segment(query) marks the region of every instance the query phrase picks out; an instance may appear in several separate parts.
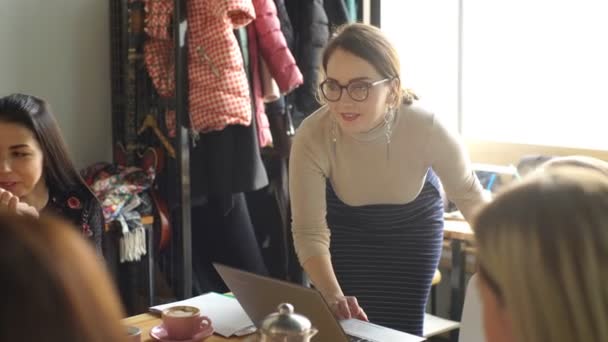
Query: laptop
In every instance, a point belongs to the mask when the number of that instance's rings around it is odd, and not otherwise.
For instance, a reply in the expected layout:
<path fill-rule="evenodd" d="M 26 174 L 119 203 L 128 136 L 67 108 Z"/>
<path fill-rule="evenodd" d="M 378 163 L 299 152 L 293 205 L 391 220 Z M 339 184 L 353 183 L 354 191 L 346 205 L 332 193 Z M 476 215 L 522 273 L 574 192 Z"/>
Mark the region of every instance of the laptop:
<path fill-rule="evenodd" d="M 294 311 L 307 317 L 319 332 L 312 338 L 312 342 L 349 342 L 353 341 L 362 342 L 366 341 L 377 342 L 415 342 L 424 341 L 424 338 L 367 322 L 354 319 L 345 320 L 338 322 L 322 296 L 317 290 L 275 279 L 255 274 L 213 262 L 215 268 L 251 320 L 257 327 L 269 313 L 277 312 L 278 304 L 287 302 L 294 306 Z"/>

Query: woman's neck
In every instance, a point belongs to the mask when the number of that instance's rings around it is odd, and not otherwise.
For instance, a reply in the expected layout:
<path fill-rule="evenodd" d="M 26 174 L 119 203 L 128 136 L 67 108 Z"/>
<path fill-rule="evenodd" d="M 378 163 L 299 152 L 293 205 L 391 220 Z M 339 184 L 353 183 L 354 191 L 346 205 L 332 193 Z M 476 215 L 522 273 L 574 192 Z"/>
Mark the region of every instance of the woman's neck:
<path fill-rule="evenodd" d="M 43 176 L 31 192 L 26 195 L 21 197 L 20 200 L 32 206 L 37 210 L 40 211 L 45 208 L 48 202 L 50 197 L 48 188 Z"/>
<path fill-rule="evenodd" d="M 398 118 L 397 111 L 395 114 L 391 114 L 388 119 L 388 123 L 386 121 L 384 115 L 379 118 L 378 122 L 374 123 L 373 128 L 367 131 L 349 134 L 353 139 L 360 141 L 373 141 L 386 136 L 386 126 L 389 122 L 393 128 Z"/>

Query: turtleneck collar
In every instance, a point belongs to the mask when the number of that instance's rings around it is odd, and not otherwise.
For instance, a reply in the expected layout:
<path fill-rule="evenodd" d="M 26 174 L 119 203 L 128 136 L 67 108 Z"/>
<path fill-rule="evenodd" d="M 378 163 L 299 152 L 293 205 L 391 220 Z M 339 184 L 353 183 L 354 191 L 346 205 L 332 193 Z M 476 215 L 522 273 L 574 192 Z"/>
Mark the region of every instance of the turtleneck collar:
<path fill-rule="evenodd" d="M 386 129 L 387 123 L 382 119 L 381 122 L 373 128 L 368 131 L 364 132 L 354 133 L 348 133 L 342 130 L 337 122 L 335 123 L 341 135 L 347 136 L 357 141 L 362 142 L 371 142 L 386 137 Z M 391 127 L 395 127 L 398 121 L 399 117 L 399 111 L 395 111 L 395 113 L 392 117 L 390 121 Z"/>

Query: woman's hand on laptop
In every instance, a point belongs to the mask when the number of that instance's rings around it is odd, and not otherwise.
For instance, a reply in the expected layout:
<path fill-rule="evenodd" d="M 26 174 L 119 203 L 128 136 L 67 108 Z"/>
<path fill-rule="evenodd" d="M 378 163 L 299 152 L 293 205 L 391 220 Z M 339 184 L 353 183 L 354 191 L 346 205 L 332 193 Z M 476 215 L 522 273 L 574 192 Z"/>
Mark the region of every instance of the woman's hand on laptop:
<path fill-rule="evenodd" d="M 365 321 L 369 321 L 364 311 L 359 305 L 356 297 L 352 296 L 336 296 L 334 300 L 330 302 L 330 306 L 335 316 L 339 319 L 348 319 L 353 318 Z"/>

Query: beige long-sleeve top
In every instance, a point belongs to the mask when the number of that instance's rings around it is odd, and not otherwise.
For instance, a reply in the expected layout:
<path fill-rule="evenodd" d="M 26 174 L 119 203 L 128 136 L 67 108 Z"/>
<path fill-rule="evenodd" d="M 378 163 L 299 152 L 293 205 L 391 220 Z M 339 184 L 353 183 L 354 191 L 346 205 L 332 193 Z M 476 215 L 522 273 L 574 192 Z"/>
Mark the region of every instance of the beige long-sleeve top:
<path fill-rule="evenodd" d="M 415 105 L 403 105 L 393 118 L 390 143 L 387 148 L 386 128 L 383 124 L 368 132 L 352 135 L 342 132 L 337 124 L 333 123 L 329 108 L 324 106 L 303 121 L 296 134 L 292 147 L 289 171 L 289 181 L 292 212 L 292 229 L 296 252 L 302 265 L 312 256 L 329 255 L 330 233 L 326 220 L 326 180 L 330 181 L 335 192 L 342 201 L 351 206 L 378 204 L 403 204 L 413 201 L 419 194 L 424 184 L 427 170 L 431 166 L 440 179 L 448 198 L 456 204 L 466 218 L 470 219 L 476 208 L 487 200 L 471 167 L 467 152 L 458 138 L 448 131 L 433 114 Z"/>

